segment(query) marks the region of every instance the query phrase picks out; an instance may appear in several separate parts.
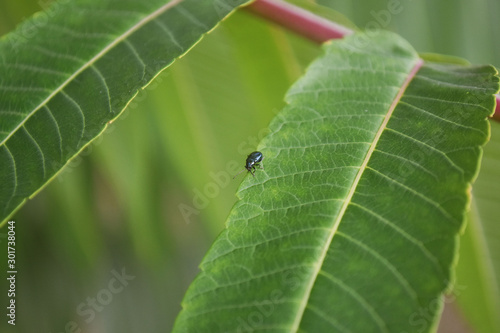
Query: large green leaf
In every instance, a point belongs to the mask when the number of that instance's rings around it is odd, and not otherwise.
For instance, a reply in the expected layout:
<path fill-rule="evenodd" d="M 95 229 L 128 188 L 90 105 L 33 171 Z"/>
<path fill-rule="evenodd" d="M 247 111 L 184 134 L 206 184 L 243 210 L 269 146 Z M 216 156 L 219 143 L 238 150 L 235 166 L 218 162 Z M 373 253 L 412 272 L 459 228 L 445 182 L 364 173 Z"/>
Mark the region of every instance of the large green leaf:
<path fill-rule="evenodd" d="M 0 221 L 4 220 L 53 177 L 63 166 L 106 128 L 107 124 L 118 116 L 133 97 L 176 58 L 188 51 L 198 40 L 232 10 L 246 0 L 174 0 L 169 2 L 164 0 L 145 1 L 129 0 L 81 1 L 57 2 L 45 13 L 25 22 L 13 32 L 1 39 L 0 46 L 0 181 L 2 185 L 0 193 Z"/>
<path fill-rule="evenodd" d="M 258 147 L 264 154 L 265 168 L 243 182 L 238 193 L 240 199 L 231 212 L 226 226 L 201 264 L 202 271 L 188 290 L 174 330 L 180 332 L 272 331 L 277 332 L 419 332 L 434 330 L 442 306 L 440 297 L 452 280 L 451 268 L 456 259 L 457 237 L 462 228 L 471 184 L 477 171 L 482 146 L 488 139 L 489 127 L 486 117 L 492 113 L 498 84 L 495 69 L 490 66 L 476 67 L 424 63 L 406 42 L 388 32 L 370 36 L 361 34 L 327 45 L 325 53 L 289 91 L 286 100 L 289 104 L 270 125 L 271 132 Z"/>

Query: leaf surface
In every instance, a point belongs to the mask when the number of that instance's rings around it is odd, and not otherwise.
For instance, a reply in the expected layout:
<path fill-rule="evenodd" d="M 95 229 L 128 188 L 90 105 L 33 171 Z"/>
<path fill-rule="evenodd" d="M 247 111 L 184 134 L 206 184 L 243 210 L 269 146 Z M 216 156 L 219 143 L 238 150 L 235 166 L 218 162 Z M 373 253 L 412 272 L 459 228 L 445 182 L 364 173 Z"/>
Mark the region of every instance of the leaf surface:
<path fill-rule="evenodd" d="M 37 15 L 23 23 L 13 32 L 3 37 L 0 42 L 0 158 L 0 221 L 4 221 L 30 197 L 40 190 L 66 164 L 105 129 L 108 123 L 116 118 L 140 89 L 144 88 L 158 73 L 187 51 L 230 12 L 246 1 L 198 0 L 148 1 L 126 0 L 88 1 L 81 0 L 68 2 L 63 1 L 54 3 L 46 13 Z"/>
<path fill-rule="evenodd" d="M 477 67 L 424 63 L 404 40 L 389 33 L 380 33 L 372 36 L 360 34 L 326 45 L 325 55 L 312 64 L 304 77 L 291 88 L 286 97 L 288 105 L 270 124 L 271 133 L 258 146 L 264 155 L 265 170 L 257 170 L 255 178 L 249 176 L 242 184 L 238 193 L 239 199 L 229 216 L 226 229 L 222 232 L 201 264 L 201 272 L 188 290 L 174 328 L 176 332 L 216 331 L 331 332 L 418 332 L 433 330 L 442 306 L 439 296 L 449 287 L 452 265 L 456 259 L 457 236 L 462 228 L 471 183 L 476 174 L 482 146 L 487 140 L 489 131 L 487 116 L 492 113 L 498 82 L 495 69 L 489 66 Z"/>

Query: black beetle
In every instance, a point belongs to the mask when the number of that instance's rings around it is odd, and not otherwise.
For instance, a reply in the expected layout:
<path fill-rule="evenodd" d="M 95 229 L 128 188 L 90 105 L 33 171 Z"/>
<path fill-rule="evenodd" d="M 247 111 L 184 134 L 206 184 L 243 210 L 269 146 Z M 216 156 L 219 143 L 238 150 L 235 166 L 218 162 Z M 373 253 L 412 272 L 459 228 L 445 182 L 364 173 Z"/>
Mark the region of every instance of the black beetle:
<path fill-rule="evenodd" d="M 257 151 L 250 153 L 247 157 L 245 167 L 246 168 L 242 170 L 233 177 L 233 179 L 237 176 L 242 172 L 246 170 L 247 170 L 255 177 L 254 172 L 255 174 L 256 166 L 258 166 L 261 168 L 263 168 L 260 164 L 264 157 L 262 153 L 258 151 Z"/>

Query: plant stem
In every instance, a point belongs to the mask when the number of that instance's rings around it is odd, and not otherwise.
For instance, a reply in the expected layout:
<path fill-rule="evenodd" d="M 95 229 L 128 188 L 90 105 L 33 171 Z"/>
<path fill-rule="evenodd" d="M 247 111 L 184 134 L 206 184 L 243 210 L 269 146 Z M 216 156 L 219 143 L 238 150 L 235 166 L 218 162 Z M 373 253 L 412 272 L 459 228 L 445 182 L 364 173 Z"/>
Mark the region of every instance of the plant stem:
<path fill-rule="evenodd" d="M 340 38 L 353 33 L 353 31 L 343 26 L 316 15 L 306 10 L 280 0 L 257 0 L 245 8 L 250 11 L 301 35 L 306 38 L 320 44 L 328 40 Z"/>
<path fill-rule="evenodd" d="M 492 119 L 493 119 L 500 122 L 500 94 L 497 94 L 496 97 L 496 107 L 495 112 L 492 117 Z"/>
<path fill-rule="evenodd" d="M 285 2 L 281 0 L 257 0 L 246 7 L 246 9 L 283 27 L 319 44 L 323 43 L 331 39 L 335 39 L 342 38 L 353 33 L 353 31 L 343 26 L 333 22 L 294 5 Z M 500 95 L 496 94 L 496 108 L 492 119 L 500 122 Z"/>

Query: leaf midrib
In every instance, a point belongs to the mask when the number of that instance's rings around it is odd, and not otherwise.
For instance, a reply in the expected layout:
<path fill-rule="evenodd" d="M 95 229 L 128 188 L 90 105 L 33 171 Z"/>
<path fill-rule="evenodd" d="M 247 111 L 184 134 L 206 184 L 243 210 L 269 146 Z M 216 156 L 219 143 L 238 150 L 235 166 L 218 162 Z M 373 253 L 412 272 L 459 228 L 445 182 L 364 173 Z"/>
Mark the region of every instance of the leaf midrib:
<path fill-rule="evenodd" d="M 185 0 L 172 0 L 143 18 L 115 39 L 88 61 L 86 62 L 79 68 L 51 93 L 38 106 L 34 107 L 32 111 L 26 115 L 26 117 L 0 142 L 0 146 L 4 145 L 10 137 L 20 129 L 32 115 L 49 102 L 53 97 L 59 93 L 80 74 L 91 66 L 109 51 L 139 29 L 159 16 L 172 7 L 184 1 Z"/>
<path fill-rule="evenodd" d="M 375 136 L 355 178 L 333 225 L 330 233 L 317 262 L 313 267 L 313 273 L 307 285 L 304 296 L 299 306 L 298 311 L 291 329 L 292 332 L 298 332 L 299 327 L 306 309 L 313 287 L 318 276 L 334 237 L 336 234 L 339 226 L 355 192 L 361 178 L 364 172 L 365 171 L 377 144 L 391 117 L 396 107 L 401 99 L 409 84 L 423 64 L 423 60 L 419 58 L 408 75 L 394 99 L 380 127 Z"/>

